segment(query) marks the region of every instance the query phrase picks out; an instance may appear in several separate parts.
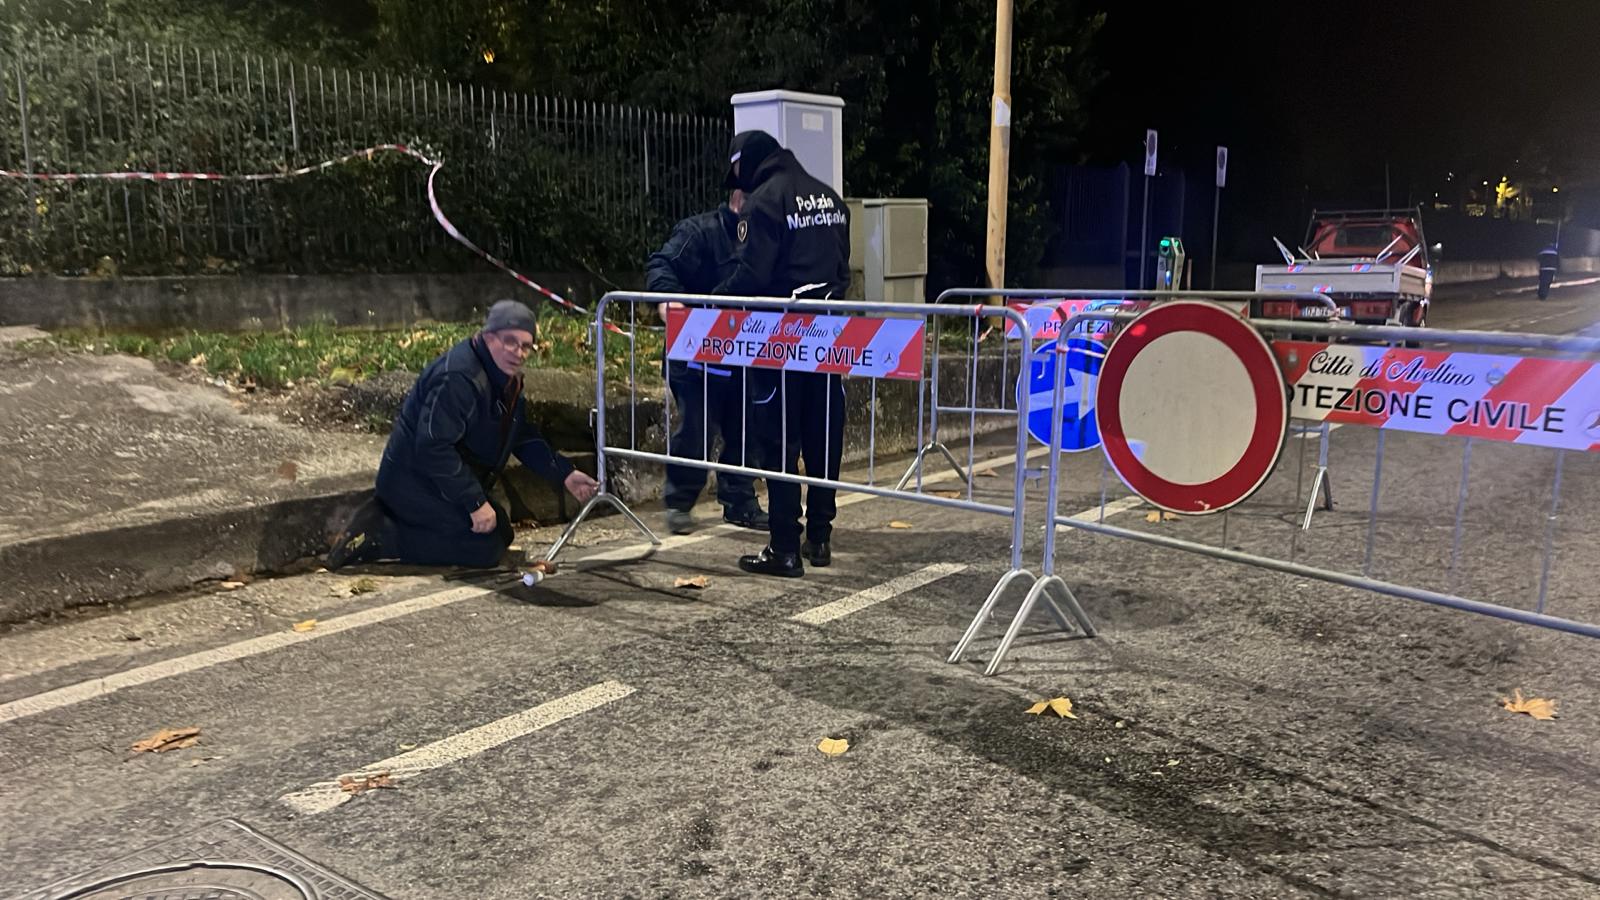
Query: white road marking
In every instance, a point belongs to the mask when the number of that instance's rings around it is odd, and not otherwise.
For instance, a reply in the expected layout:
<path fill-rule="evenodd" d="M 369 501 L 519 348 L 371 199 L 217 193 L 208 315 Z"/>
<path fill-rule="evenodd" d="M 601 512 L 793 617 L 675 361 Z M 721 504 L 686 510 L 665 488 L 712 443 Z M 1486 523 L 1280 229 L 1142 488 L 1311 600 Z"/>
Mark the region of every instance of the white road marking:
<path fill-rule="evenodd" d="M 1557 289 L 1592 285 L 1600 282 L 1600 277 L 1587 278 L 1568 281 L 1558 281 L 1551 284 L 1552 289 Z M 1495 297 L 1538 292 L 1537 285 L 1499 290 L 1495 291 Z"/>
<path fill-rule="evenodd" d="M 649 550 L 659 552 L 696 544 L 746 530 L 729 524 L 719 524 L 690 535 L 664 537 L 660 545 L 654 548 L 634 544 L 581 557 L 576 561 L 583 562 L 625 561 L 640 559 Z M 892 499 L 864 493 L 848 493 L 837 500 L 837 506 L 841 508 L 876 499 Z M 1000 457 L 973 464 L 973 472 L 985 472 L 1013 464 L 1014 460 L 1008 457 Z M 959 480 L 959 474 L 954 469 L 924 475 L 922 481 L 924 486 L 951 480 Z M 1048 454 L 1048 448 L 1037 448 L 1025 454 L 1028 460 Z"/>
<path fill-rule="evenodd" d="M 840 599 L 805 611 L 792 616 L 791 620 L 812 625 L 819 625 L 830 622 L 891 599 L 935 581 L 968 569 L 964 564 L 941 563 L 926 567 Z"/>
<path fill-rule="evenodd" d="M 1136 496 L 1130 496 L 1104 505 L 1104 516 L 1108 518 L 1114 515 L 1139 507 L 1146 502 L 1140 497 Z M 1095 506 L 1069 517 L 1074 521 L 1087 522 L 1097 522 L 1102 517 L 1101 507 Z"/>
<path fill-rule="evenodd" d="M 81 682 L 0 705 L 0 724 L 72 705 L 129 688 L 344 632 L 353 629 L 483 596 L 493 592 L 479 587 L 456 587 L 318 622 L 315 629 L 307 632 L 281 631 L 139 667 L 104 677 Z"/>
<path fill-rule="evenodd" d="M 635 688 L 616 681 L 607 681 L 369 765 L 358 771 L 340 776 L 356 779 L 386 773 L 392 781 L 400 781 L 463 760 L 635 693 Z M 305 789 L 281 796 L 280 801 L 302 815 L 316 815 L 336 808 L 353 797 L 335 780 L 316 783 Z"/>
<path fill-rule="evenodd" d="M 1321 431 L 1320 427 L 1308 427 L 1307 430 L 1300 431 L 1297 435 L 1297 439 L 1303 440 L 1320 439 L 1321 435 Z M 1344 423 L 1329 423 L 1329 429 L 1330 433 L 1342 427 Z"/>

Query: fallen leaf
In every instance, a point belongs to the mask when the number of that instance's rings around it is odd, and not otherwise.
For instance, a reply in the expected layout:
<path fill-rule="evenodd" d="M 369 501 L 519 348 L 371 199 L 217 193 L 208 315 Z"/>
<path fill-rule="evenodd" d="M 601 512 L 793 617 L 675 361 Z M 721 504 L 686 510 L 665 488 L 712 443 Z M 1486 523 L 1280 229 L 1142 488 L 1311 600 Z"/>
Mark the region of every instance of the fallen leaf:
<path fill-rule="evenodd" d="M 330 382 L 339 383 L 354 383 L 358 378 L 358 374 L 355 370 L 345 367 L 335 367 L 329 374 L 328 378 Z"/>
<path fill-rule="evenodd" d="M 414 750 L 417 746 L 417 744 L 411 743 L 397 745 L 399 750 L 404 751 Z"/>
<path fill-rule="evenodd" d="M 198 767 L 212 761 L 214 761 L 221 758 L 213 755 L 190 760 L 188 764 L 189 767 Z"/>
<path fill-rule="evenodd" d="M 530 568 L 541 572 L 547 575 L 555 575 L 558 570 L 557 564 L 549 560 L 540 560 L 532 563 Z"/>
<path fill-rule="evenodd" d="M 674 588 L 684 588 L 703 589 L 707 587 L 709 577 L 702 575 L 688 578 L 682 577 L 675 578 Z"/>
<path fill-rule="evenodd" d="M 314 618 L 295 623 L 292 627 L 294 632 L 302 633 L 309 632 L 316 628 L 318 621 Z"/>
<path fill-rule="evenodd" d="M 1072 701 L 1064 696 L 1046 701 L 1040 701 L 1025 711 L 1029 714 L 1040 715 L 1047 710 L 1053 712 L 1057 717 L 1074 719 L 1078 718 L 1073 712 Z"/>
<path fill-rule="evenodd" d="M 902 530 L 907 529 L 911 529 L 914 527 L 911 523 L 897 520 L 889 522 L 888 527 L 892 529 L 898 529 Z"/>
<path fill-rule="evenodd" d="M 196 726 L 187 728 L 163 729 L 148 738 L 135 743 L 129 748 L 133 752 L 151 752 L 160 753 L 178 749 L 184 749 L 195 745 L 201 732 Z"/>
<path fill-rule="evenodd" d="M 236 590 L 245 586 L 245 582 L 230 580 L 221 582 L 221 587 L 226 590 Z"/>
<path fill-rule="evenodd" d="M 293 481 L 297 480 L 298 470 L 297 464 L 292 461 L 286 461 L 279 466 L 276 471 L 279 477 L 289 481 Z"/>
<path fill-rule="evenodd" d="M 1180 765 L 1180 761 L 1176 759 L 1169 759 L 1166 765 L 1169 767 L 1175 767 Z"/>
<path fill-rule="evenodd" d="M 1518 688 L 1514 693 L 1513 698 L 1499 698 L 1503 706 L 1509 712 L 1526 714 L 1537 720 L 1554 720 L 1557 716 L 1557 701 L 1552 699 L 1534 698 L 1525 699 Z"/>
<path fill-rule="evenodd" d="M 964 494 L 960 491 L 935 491 L 932 495 L 939 497 L 949 499 L 960 499 L 964 497 Z"/>
<path fill-rule="evenodd" d="M 379 586 L 376 580 L 370 577 L 363 577 L 354 581 L 349 587 L 351 594 L 356 595 L 371 593 L 375 592 L 379 590 Z"/>
<path fill-rule="evenodd" d="M 379 772 L 362 775 L 352 776 L 341 776 L 338 781 L 341 788 L 345 793 L 357 794 L 376 789 L 390 789 L 394 788 L 389 772 Z"/>
<path fill-rule="evenodd" d="M 817 749 L 824 754 L 833 757 L 842 755 L 849 750 L 849 744 L 847 740 L 830 738 L 823 738 L 817 746 Z"/>
<path fill-rule="evenodd" d="M 1180 518 L 1178 515 L 1170 512 L 1152 511 L 1146 515 L 1145 520 L 1148 523 L 1158 523 L 1164 521 L 1175 521 Z"/>
<path fill-rule="evenodd" d="M 198 367 L 206 365 L 207 359 L 206 354 L 202 352 L 189 360 L 189 365 Z"/>

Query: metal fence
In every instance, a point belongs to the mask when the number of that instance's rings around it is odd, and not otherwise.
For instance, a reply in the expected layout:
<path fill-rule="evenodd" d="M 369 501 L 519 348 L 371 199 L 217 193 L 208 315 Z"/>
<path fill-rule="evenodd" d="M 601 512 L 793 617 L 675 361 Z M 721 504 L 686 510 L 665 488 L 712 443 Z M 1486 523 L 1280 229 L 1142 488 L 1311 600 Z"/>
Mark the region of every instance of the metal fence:
<path fill-rule="evenodd" d="M 717 202 L 729 121 L 565 98 L 512 93 L 394 73 L 331 68 L 247 53 L 100 42 L 38 45 L 0 53 L 0 168 L 23 172 L 206 171 L 233 174 L 284 171 L 385 142 L 409 143 L 446 162 L 440 185 L 443 208 L 482 246 L 516 263 L 542 270 L 635 268 L 673 221 Z M 382 159 L 278 183 L 32 183 L 0 178 L 0 274 L 90 272 L 107 256 L 121 272 L 450 270 L 472 264 L 435 225 L 424 198 L 424 169 L 403 161 Z"/>
<path fill-rule="evenodd" d="M 1038 577 L 1023 567 L 1025 472 L 1016 466 L 1010 486 L 979 495 L 971 477 L 977 460 L 971 448 L 962 473 L 963 491 L 932 491 L 933 478 L 895 485 L 878 477 L 883 410 L 897 406 L 901 412 L 924 408 L 936 362 L 925 350 L 931 323 L 953 320 L 943 332 L 956 342 L 967 324 L 966 352 L 978 355 L 985 324 L 1022 327 L 1022 316 L 1007 307 L 609 292 L 596 304 L 596 465 L 602 491 L 587 504 L 545 555 L 553 561 L 599 506 L 616 508 L 651 545 L 661 542 L 611 489 L 611 460 L 699 469 L 719 474 L 764 478 L 773 492 L 775 483 L 824 488 L 985 514 L 1009 523 L 1008 567 L 989 596 L 989 605 L 1017 579 L 1032 583 Z M 668 324 L 668 358 L 698 363 L 682 389 L 700 395 L 699 408 L 708 407 L 712 365 L 722 367 L 731 391 L 736 382 L 742 415 L 737 433 L 721 436 L 736 449 L 725 457 L 712 455 L 713 434 L 709 417 L 678 421 L 685 429 L 675 429 L 670 405 L 665 414 L 666 453 L 649 449 L 647 428 L 639 423 L 638 346 L 630 341 L 625 350 L 626 384 L 608 390 L 608 358 L 599 324 L 609 321 L 636 323 L 640 306 L 650 310 L 667 301 L 688 304 L 701 323 Z M 830 383 L 822 408 L 804 407 L 793 377 L 825 377 Z M 845 351 L 841 356 L 809 359 L 764 351 L 809 343 L 820 352 Z M 1068 599 L 1066 611 L 1048 599 L 1045 607 L 1063 628 L 1072 620 L 1087 624 L 1087 617 Z M 1031 335 L 1002 351 L 1012 356 L 1008 370 L 1020 372 L 1032 346 Z M 804 475 L 799 467 L 801 419 L 826 435 L 804 450 Z M 1027 457 L 1025 423 L 1019 417 L 1012 427 L 1016 461 Z M 704 350 L 705 345 L 732 345 L 737 334 L 742 349 Z M 855 471 L 844 472 L 842 459 L 856 459 Z M 607 315 L 612 306 L 626 308 L 628 313 Z M 685 440 L 677 430 L 700 429 Z"/>
<path fill-rule="evenodd" d="M 1566 510 L 1591 508 L 1597 443 L 1570 449 L 1481 434 L 1348 426 L 1305 420 L 1287 431 L 1288 444 L 1270 476 L 1248 501 L 1228 511 L 1170 522 L 1159 512 L 1145 523 L 1107 524 L 1121 508 L 1109 503 L 1093 463 L 1061 455 L 1063 427 L 1052 426 L 1047 519 L 1058 527 L 1046 530 L 1041 575 L 1009 624 L 985 671 L 995 673 L 1039 600 L 1067 602 L 1073 593 L 1057 568 L 1057 529 L 1065 528 L 1371 592 L 1590 637 L 1600 637 L 1600 613 L 1590 581 L 1591 522 L 1567 518 Z M 1571 420 L 1594 421 L 1593 374 L 1573 375 L 1600 360 L 1600 339 L 1581 337 L 1275 321 L 1257 319 L 1249 324 L 1269 337 L 1298 336 L 1302 353 L 1318 348 L 1352 354 L 1373 348 L 1409 362 L 1431 352 L 1430 364 L 1469 357 L 1481 350 L 1520 351 L 1467 399 L 1450 400 L 1464 417 L 1482 397 L 1515 406 L 1516 395 L 1501 392 L 1521 365 L 1530 369 L 1520 386 L 1536 385 L 1551 410 L 1561 397 L 1579 404 L 1565 413 Z M 1105 310 L 1076 312 L 1063 322 L 1056 353 L 1064 352 L 1067 336 L 1092 323 L 1128 323 L 1137 313 Z M 950 659 L 956 662 L 995 605 L 998 595 L 983 607 Z M 1077 400 L 1064 387 L 1065 366 L 1056 367 L 1052 389 L 1054 410 Z M 1328 479 L 1336 479 L 1361 502 L 1335 508 Z M 1002 291 L 1017 300 L 1081 295 L 1083 291 Z M 1307 456 L 1315 451 L 1317 476 L 1307 484 Z M 1169 295 L 1174 299 L 1217 299 L 1225 294 Z M 1065 502 L 1087 510 L 1067 516 L 1059 509 Z M 1327 502 L 1313 520 L 1311 506 L 1325 496 Z M 1401 348 L 1419 340 L 1430 350 Z M 1093 636 L 1093 625 L 1081 625 L 1081 633 Z M 1293 343 L 1273 349 L 1294 352 Z"/>

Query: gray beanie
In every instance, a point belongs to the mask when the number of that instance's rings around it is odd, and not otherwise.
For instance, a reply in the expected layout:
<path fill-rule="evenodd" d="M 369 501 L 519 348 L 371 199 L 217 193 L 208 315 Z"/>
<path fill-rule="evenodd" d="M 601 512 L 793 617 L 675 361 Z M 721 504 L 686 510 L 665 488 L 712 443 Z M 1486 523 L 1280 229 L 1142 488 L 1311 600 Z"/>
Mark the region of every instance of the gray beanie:
<path fill-rule="evenodd" d="M 537 330 L 535 317 L 532 311 L 524 304 L 516 300 L 504 299 L 494 303 L 489 310 L 483 328 L 484 332 L 495 332 L 509 330 L 519 330 L 533 334 Z"/>

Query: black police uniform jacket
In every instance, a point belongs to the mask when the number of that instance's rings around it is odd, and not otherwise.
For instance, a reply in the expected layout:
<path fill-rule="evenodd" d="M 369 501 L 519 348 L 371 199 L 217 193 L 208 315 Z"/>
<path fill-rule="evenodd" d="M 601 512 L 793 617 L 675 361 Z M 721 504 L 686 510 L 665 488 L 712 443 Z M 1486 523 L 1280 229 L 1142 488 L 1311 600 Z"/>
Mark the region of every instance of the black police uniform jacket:
<path fill-rule="evenodd" d="M 381 461 L 375 493 L 402 520 L 421 524 L 437 518 L 441 530 L 460 524 L 487 501 L 487 489 L 513 454 L 534 473 L 560 485 L 575 468 L 567 459 L 557 454 L 527 417 L 520 376 L 512 379 L 497 368 L 480 334 L 458 343 L 424 369 L 399 411 Z"/>
<path fill-rule="evenodd" d="M 649 258 L 646 268 L 646 289 L 651 292 L 670 293 L 708 294 L 732 274 L 737 262 L 734 239 L 740 217 L 724 202 L 718 209 L 686 218 L 676 224 L 665 244 Z"/>
<path fill-rule="evenodd" d="M 741 155 L 739 184 L 746 194 L 737 233 L 737 268 L 714 290 L 718 295 L 788 297 L 809 285 L 817 285 L 800 294 L 804 299 L 843 298 L 850 284 L 849 257 L 849 215 L 842 198 L 828 186 L 806 172 L 790 151 L 773 146 L 756 150 L 747 144 Z M 772 138 L 760 135 L 768 143 Z"/>

